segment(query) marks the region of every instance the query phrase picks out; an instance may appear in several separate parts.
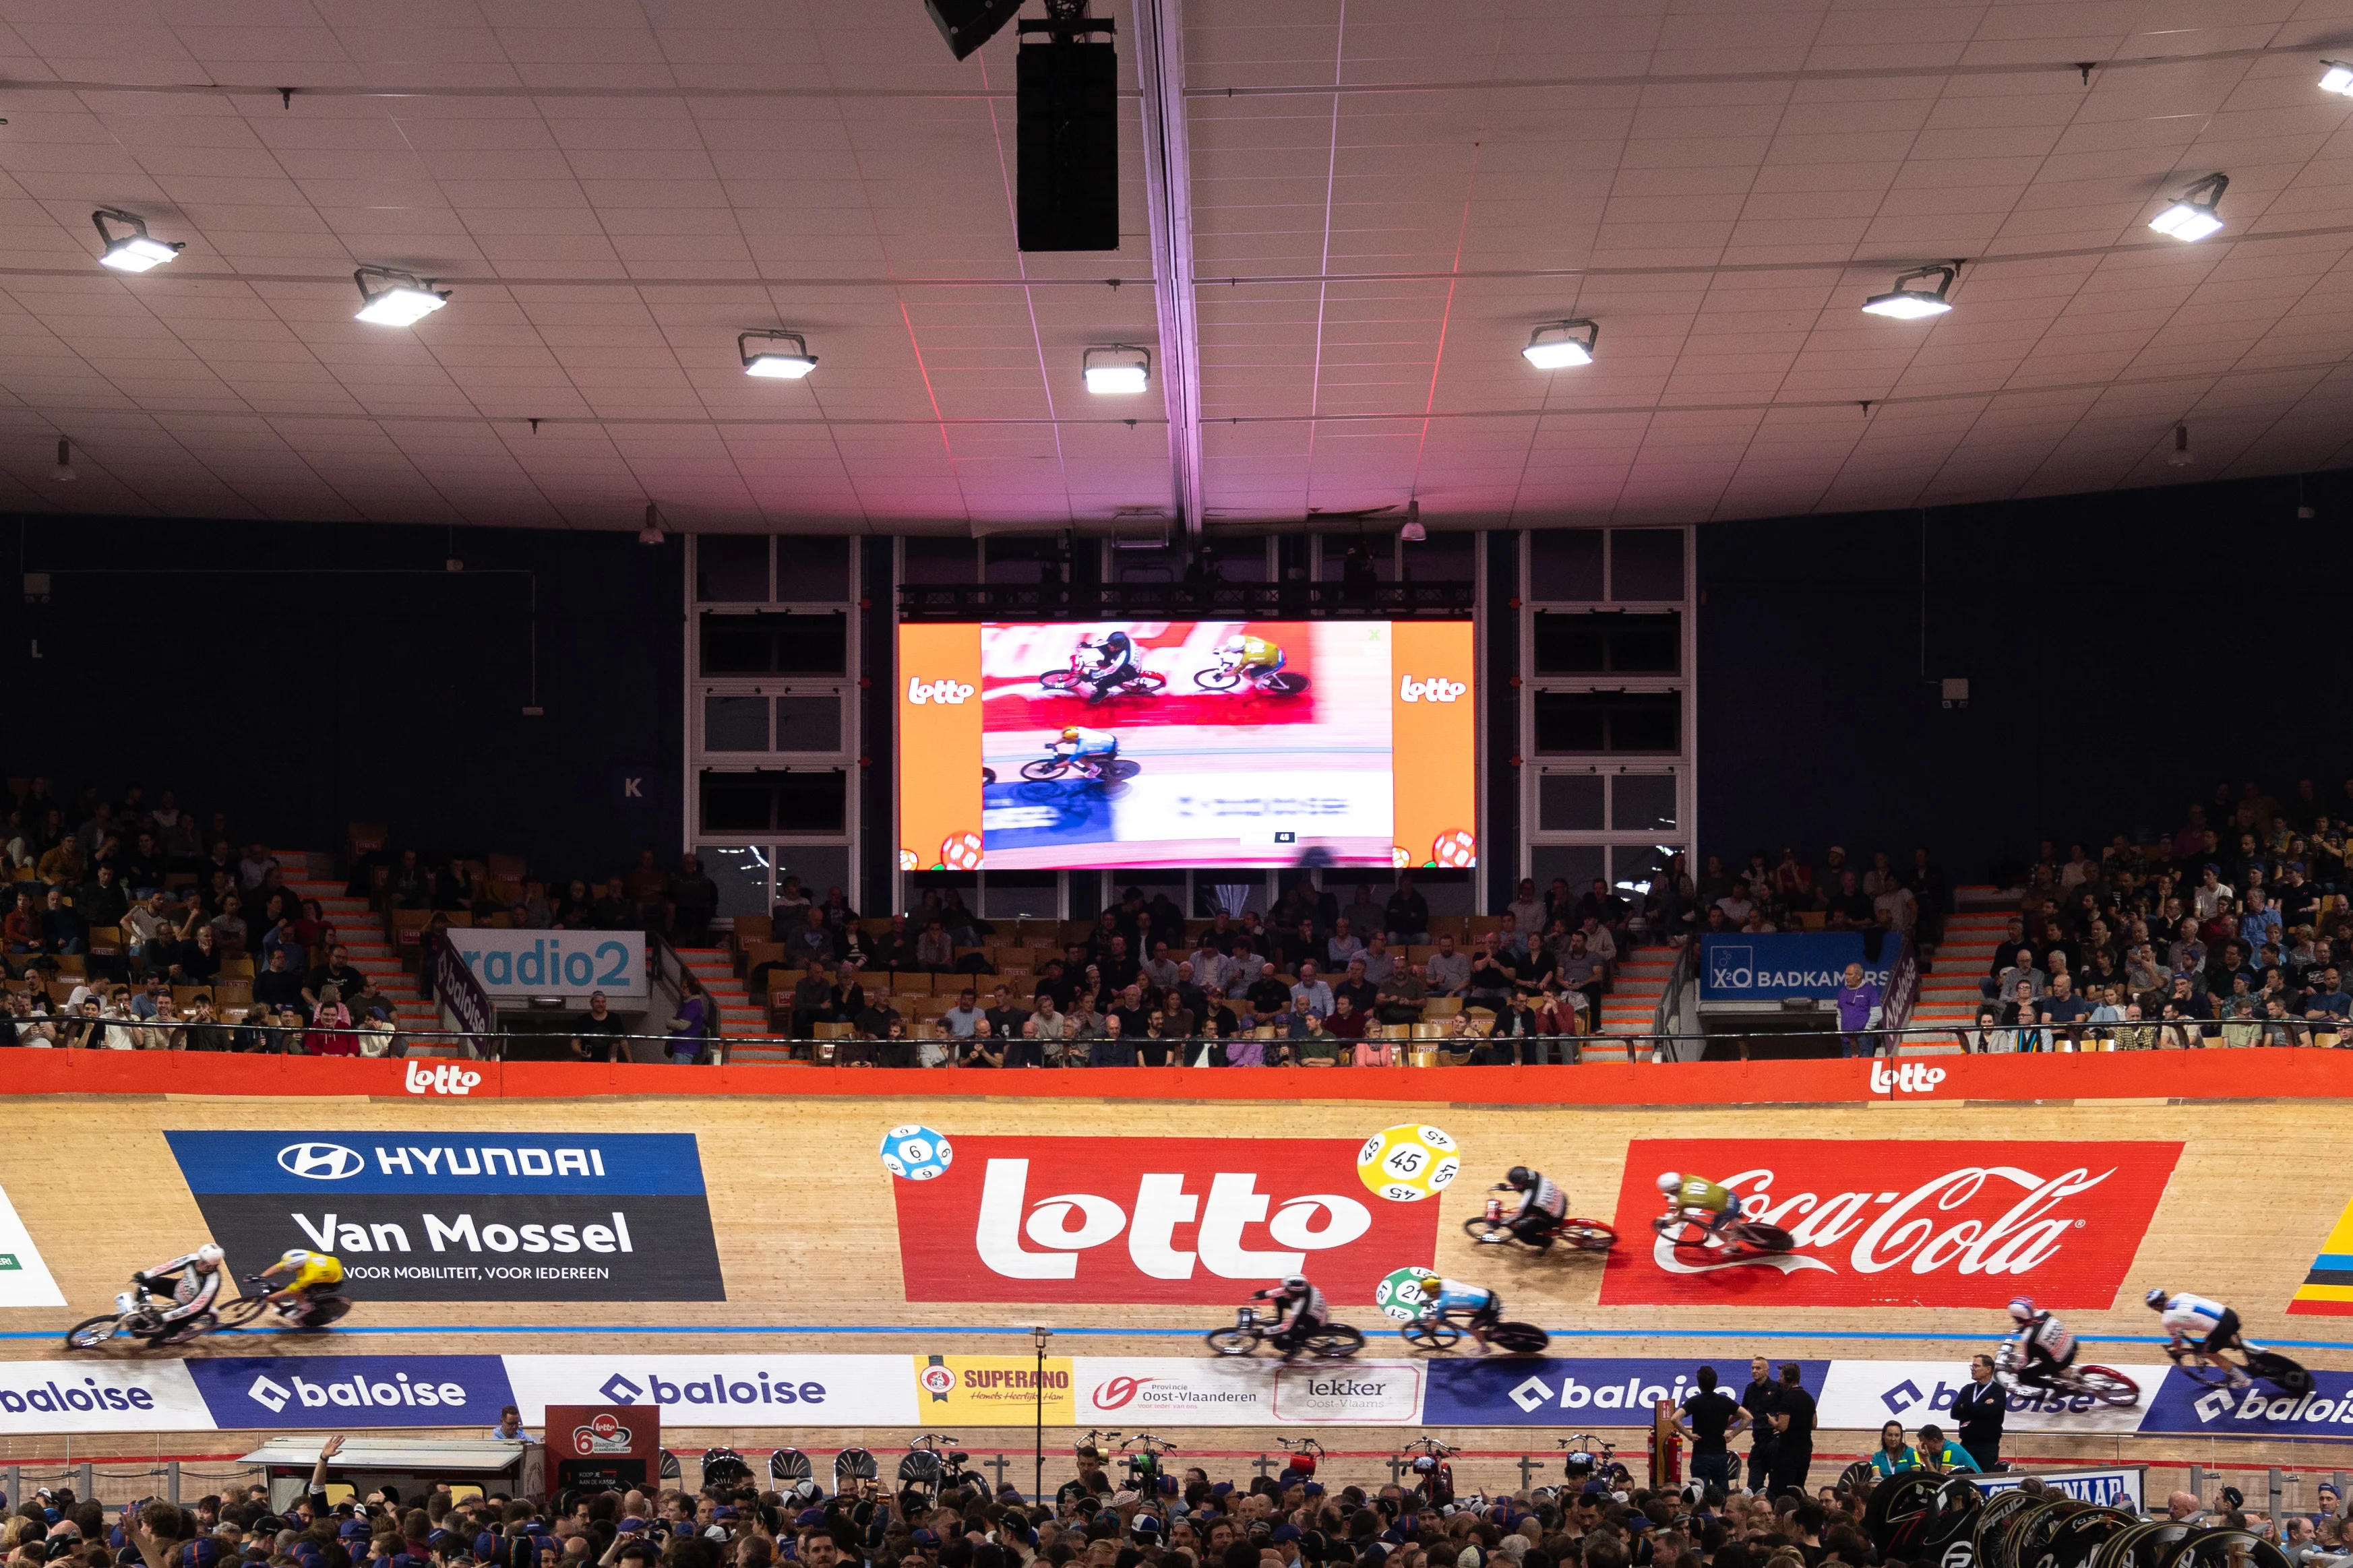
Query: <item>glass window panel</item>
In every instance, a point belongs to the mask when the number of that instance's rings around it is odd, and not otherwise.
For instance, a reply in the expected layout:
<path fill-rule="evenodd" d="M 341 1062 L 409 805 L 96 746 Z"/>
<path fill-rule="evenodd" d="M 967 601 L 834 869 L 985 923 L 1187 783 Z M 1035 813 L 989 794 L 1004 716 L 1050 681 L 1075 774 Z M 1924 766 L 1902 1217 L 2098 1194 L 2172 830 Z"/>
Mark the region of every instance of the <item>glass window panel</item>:
<path fill-rule="evenodd" d="M 822 693 L 807 695 L 786 695 L 775 698 L 775 750 L 778 752 L 836 752 L 841 748 L 843 700 L 838 694 Z"/>
<path fill-rule="evenodd" d="M 839 537 L 778 536 L 776 540 L 776 600 L 786 602 L 841 603 L 849 600 L 851 540 Z"/>
<path fill-rule="evenodd" d="M 1538 775 L 1538 829 L 1545 831 L 1591 831 L 1604 828 L 1603 801 L 1604 781 L 1599 775 L 1547 773 Z"/>
<path fill-rule="evenodd" d="M 775 671 L 781 674 L 846 674 L 847 617 L 840 614 L 814 614 L 774 617 L 776 638 Z"/>
<path fill-rule="evenodd" d="M 1347 552 L 1352 547 L 1365 550 L 1372 561 L 1377 580 L 1387 583 L 1395 579 L 1393 535 L 1331 532 L 1320 535 L 1319 581 L 1337 583 L 1345 580 L 1344 568 Z"/>
<path fill-rule="evenodd" d="M 769 540 L 762 535 L 704 534 L 696 536 L 697 596 L 702 601 L 718 603 L 764 603 L 769 598 Z"/>
<path fill-rule="evenodd" d="M 1603 531 L 1596 529 L 1536 530 L 1530 533 L 1529 598 L 1539 601 L 1597 602 L 1603 598 Z"/>
<path fill-rule="evenodd" d="M 1684 533 L 1681 529 L 1620 530 L 1611 530 L 1611 598 L 1618 601 L 1663 600 L 1679 602 L 1684 598 Z"/>
<path fill-rule="evenodd" d="M 976 542 L 969 539 L 911 536 L 904 539 L 902 555 L 904 580 L 909 584 L 927 585 L 971 584 L 976 581 L 978 558 Z"/>
<path fill-rule="evenodd" d="M 1604 673 L 1609 668 L 1609 628 L 1595 616 L 1537 612 L 1533 618 L 1533 651 L 1535 673 L 1542 675 Z"/>
<path fill-rule="evenodd" d="M 1421 543 L 1406 542 L 1401 548 L 1404 568 L 1407 577 L 1424 582 L 1466 582 L 1475 577 L 1476 533 L 1468 531 L 1432 533 Z"/>
<path fill-rule="evenodd" d="M 1194 904 L 1193 918 L 1210 919 L 1221 910 L 1235 915 L 1253 910 L 1263 913 L 1268 908 L 1265 870 L 1259 868 L 1214 869 L 1205 868 L 1193 872 Z"/>
<path fill-rule="evenodd" d="M 1593 879 L 1605 875 L 1605 851 L 1600 846 L 1537 846 L 1530 847 L 1530 873 L 1536 882 L 1540 893 L 1549 891 L 1555 879 L 1565 879 L 1573 898 L 1584 895 Z"/>
<path fill-rule="evenodd" d="M 1680 611 L 1658 615 L 1628 615 L 1618 617 L 1609 639 L 1609 669 L 1618 673 L 1681 674 L 1682 632 Z"/>
<path fill-rule="evenodd" d="M 769 914 L 770 866 L 766 850 L 762 847 L 700 846 L 694 852 L 718 889 L 717 914 L 724 918 Z"/>
<path fill-rule="evenodd" d="M 704 747 L 710 752 L 764 752 L 769 750 L 768 700 L 758 696 L 712 696 L 704 698 Z"/>
<path fill-rule="evenodd" d="M 1682 852 L 1679 846 L 1620 846 L 1610 848 L 1611 879 L 1616 891 L 1628 898 L 1648 893 L 1655 880 L 1664 874 L 1668 858 Z"/>
<path fill-rule="evenodd" d="M 776 884 L 781 889 L 786 875 L 797 876 L 807 895 L 814 901 L 822 901 L 835 886 L 849 888 L 849 848 L 846 846 L 815 846 L 784 845 L 774 847 Z"/>
<path fill-rule="evenodd" d="M 1058 917 L 1060 872 L 1050 870 L 987 872 L 983 879 L 981 914 L 991 921 L 1028 918 L 1050 919 Z"/>
<path fill-rule="evenodd" d="M 827 770 L 766 775 L 775 787 L 776 808 L 775 826 L 778 831 L 791 833 L 831 833 L 842 831 L 845 826 L 846 778 L 842 773 Z"/>
<path fill-rule="evenodd" d="M 1535 749 L 1539 754 L 1620 753 L 1675 753 L 1681 749 L 1680 693 L 1572 693 L 1538 691 L 1534 701 Z"/>
<path fill-rule="evenodd" d="M 765 831 L 772 826 L 773 794 L 763 775 L 704 773 L 701 780 L 701 820 L 704 832 Z"/>
<path fill-rule="evenodd" d="M 768 674 L 773 661 L 773 643 L 760 617 L 739 616 L 704 616 L 702 624 L 700 672 L 704 675 Z"/>
<path fill-rule="evenodd" d="M 1611 778 L 1611 827 L 1617 831 L 1672 831 L 1677 826 L 1677 779 L 1672 774 L 1620 774 Z"/>

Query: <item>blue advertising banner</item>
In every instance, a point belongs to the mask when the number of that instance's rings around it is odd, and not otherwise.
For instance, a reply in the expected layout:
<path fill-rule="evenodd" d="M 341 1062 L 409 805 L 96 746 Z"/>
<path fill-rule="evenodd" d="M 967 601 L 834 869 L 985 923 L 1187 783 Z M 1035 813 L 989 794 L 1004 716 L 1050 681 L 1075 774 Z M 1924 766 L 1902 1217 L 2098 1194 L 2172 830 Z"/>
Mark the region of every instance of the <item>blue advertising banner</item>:
<path fill-rule="evenodd" d="M 2293 1397 L 2267 1382 L 2244 1391 L 2208 1387 L 2194 1381 L 2178 1368 L 2170 1368 L 2149 1403 L 2140 1428 L 2141 1432 L 2245 1437 L 2326 1437 L 2342 1440 L 2353 1436 L 2353 1372 L 2315 1370 L 2313 1391 Z"/>
<path fill-rule="evenodd" d="M 1849 963 L 1861 964 L 1868 980 L 1884 991 L 1901 948 L 1901 938 L 1892 934 L 1883 940 L 1876 958 L 1866 957 L 1864 933 L 1847 931 L 1704 936 L 1700 977 L 1702 1000 L 1771 1002 L 1795 997 L 1828 998 L 1835 994 Z"/>
<path fill-rule="evenodd" d="M 1678 1405 L 1695 1390 L 1698 1359 L 1537 1357 L 1489 1362 L 1434 1361 L 1430 1363 L 1423 1420 L 1428 1425 L 1533 1426 L 1645 1426 L 1657 1399 L 1669 1398 Z M 1831 1362 L 1799 1361 L 1801 1386 L 1820 1399 Z M 1748 1376 L 1745 1360 L 1719 1366 L 1722 1391 L 1736 1399 Z"/>
<path fill-rule="evenodd" d="M 502 1407 L 514 1402 L 503 1359 L 496 1355 L 411 1356 L 309 1355 L 298 1357 L 231 1357 L 188 1360 L 185 1365 L 220 1428 L 440 1426 L 496 1426 Z"/>
<path fill-rule="evenodd" d="M 693 1133 L 389 1134 L 302 1130 L 278 1131 L 167 1131 L 165 1137 L 216 1239 L 237 1259 L 267 1260 L 297 1247 L 340 1256 L 353 1300 L 722 1300 L 726 1296 Z"/>

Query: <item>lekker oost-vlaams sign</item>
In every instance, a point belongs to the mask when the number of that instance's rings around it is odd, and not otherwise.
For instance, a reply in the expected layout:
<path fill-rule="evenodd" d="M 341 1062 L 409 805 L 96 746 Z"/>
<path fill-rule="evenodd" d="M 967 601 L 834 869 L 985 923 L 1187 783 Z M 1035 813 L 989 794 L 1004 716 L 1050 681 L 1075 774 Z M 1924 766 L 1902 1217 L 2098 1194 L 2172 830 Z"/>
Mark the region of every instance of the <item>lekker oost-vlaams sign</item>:
<path fill-rule="evenodd" d="M 1599 1299 L 1603 1305 L 1879 1306 L 1998 1308 L 2022 1292 L 2052 1308 L 2108 1309 L 2138 1249 L 2184 1145 L 2178 1142 L 1769 1140 L 1635 1140 L 1629 1144 L 1614 1223 L 1621 1240 L 1607 1259 Z M 1790 1230 L 1797 1244 L 1789 1253 L 1717 1261 L 1655 1237 L 1651 1222 L 1662 1209 L 1655 1177 L 1664 1171 L 1703 1175 L 1731 1188 L 1750 1217 Z"/>
<path fill-rule="evenodd" d="M 1304 1271 L 1336 1303 L 1369 1303 L 1381 1279 L 1400 1265 L 1434 1257 L 1439 1203 L 1384 1198 L 1361 1178 L 1357 1140 L 1003 1137 L 955 1138 L 953 1163 L 932 1178 L 892 1180 L 906 1297 L 910 1301 L 1024 1301 L 1106 1304 L 1238 1304 L 1272 1279 Z"/>
<path fill-rule="evenodd" d="M 450 1135 L 440 1133 L 372 1134 L 301 1130 L 282 1131 L 166 1131 L 165 1136 L 215 1239 L 236 1259 L 268 1261 L 296 1247 L 340 1256 L 355 1296 L 382 1300 L 721 1300 L 726 1298 L 696 1140 L 692 1133 Z"/>

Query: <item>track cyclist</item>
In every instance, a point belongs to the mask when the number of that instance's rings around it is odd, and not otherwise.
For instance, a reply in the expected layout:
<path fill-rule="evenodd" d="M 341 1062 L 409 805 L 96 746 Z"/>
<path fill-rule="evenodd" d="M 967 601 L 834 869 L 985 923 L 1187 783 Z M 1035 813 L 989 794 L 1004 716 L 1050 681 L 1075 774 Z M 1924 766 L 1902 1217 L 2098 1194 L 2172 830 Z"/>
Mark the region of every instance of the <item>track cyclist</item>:
<path fill-rule="evenodd" d="M 2247 1353 L 2238 1313 L 2230 1306 L 2188 1293 L 2169 1293 L 2160 1288 L 2149 1290 L 2143 1300 L 2151 1310 L 2159 1312 L 2171 1346 L 2179 1350 L 2197 1350 L 2227 1370 L 2229 1387 L 2237 1391 L 2253 1385 L 2242 1362 L 2231 1360 L 2224 1352 L 2236 1349 L 2243 1359 Z"/>
<path fill-rule="evenodd" d="M 1082 637 L 1078 647 L 1085 679 L 1091 689 L 1088 700 L 1095 703 L 1117 692 L 1120 688 L 1141 673 L 1132 639 L 1124 630 L 1115 630 L 1102 638 Z"/>
<path fill-rule="evenodd" d="M 338 1257 L 295 1247 L 255 1278 L 266 1281 L 282 1274 L 289 1276 L 284 1285 L 275 1288 L 268 1299 L 284 1319 L 304 1328 L 322 1328 L 348 1312 L 350 1302 L 338 1292 L 345 1273 Z"/>
<path fill-rule="evenodd" d="M 1540 1173 L 1525 1166 L 1514 1166 L 1493 1191 L 1514 1191 L 1521 1194 L 1520 1207 L 1507 1221 L 1511 1233 L 1520 1240 L 1542 1251 L 1550 1249 L 1554 1232 L 1566 1216 L 1567 1202 L 1565 1191 Z"/>
<path fill-rule="evenodd" d="M 1491 1348 L 1487 1332 L 1502 1320 L 1503 1306 L 1499 1296 L 1490 1289 L 1444 1278 L 1427 1270 L 1416 1273 L 1416 1285 L 1427 1303 L 1419 1317 L 1430 1322 L 1454 1321 L 1469 1332 L 1483 1352 Z"/>
<path fill-rule="evenodd" d="M 1216 651 L 1216 663 L 1221 671 L 1229 674 L 1238 673 L 1261 689 L 1265 689 L 1269 679 L 1284 667 L 1285 652 L 1278 643 L 1252 635 L 1238 634 L 1228 638 Z"/>
<path fill-rule="evenodd" d="M 1253 1293 L 1253 1300 L 1268 1300 L 1278 1311 L 1277 1326 L 1266 1336 L 1286 1362 L 1305 1347 L 1306 1338 L 1330 1325 L 1329 1306 L 1324 1294 L 1304 1277 L 1293 1274 L 1273 1287 Z"/>
<path fill-rule="evenodd" d="M 131 1276 L 132 1283 L 160 1297 L 167 1292 L 174 1304 L 158 1314 L 158 1321 L 166 1327 L 152 1339 L 160 1342 L 174 1331 L 170 1326 L 208 1317 L 223 1286 L 223 1248 L 208 1241 L 190 1253 Z"/>
<path fill-rule="evenodd" d="M 2020 1385 L 2045 1391 L 2059 1387 L 2080 1349 L 2074 1336 L 2053 1313 L 2040 1309 L 2031 1299 L 2021 1295 L 2009 1301 L 2007 1310 L 2018 1329 L 2002 1349 Z"/>
<path fill-rule="evenodd" d="M 1671 1172 L 1659 1174 L 1657 1187 L 1667 1199 L 1667 1216 L 1696 1223 L 1710 1235 L 1719 1236 L 1742 1215 L 1738 1198 L 1726 1187 L 1700 1176 Z"/>
<path fill-rule="evenodd" d="M 1073 763 L 1093 779 L 1102 780 L 1111 776 L 1118 761 L 1119 742 L 1111 732 L 1075 726 L 1065 726 L 1047 748 L 1050 758 Z"/>

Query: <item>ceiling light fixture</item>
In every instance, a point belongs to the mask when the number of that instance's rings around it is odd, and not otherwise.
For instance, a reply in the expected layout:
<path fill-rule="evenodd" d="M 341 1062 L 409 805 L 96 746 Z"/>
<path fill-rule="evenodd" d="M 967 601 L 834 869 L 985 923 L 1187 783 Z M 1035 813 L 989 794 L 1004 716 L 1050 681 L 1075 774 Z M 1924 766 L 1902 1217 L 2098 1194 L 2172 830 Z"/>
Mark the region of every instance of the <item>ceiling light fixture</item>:
<path fill-rule="evenodd" d="M 374 324 L 407 327 L 443 307 L 450 298 L 449 291 L 432 289 L 428 281 L 406 271 L 368 265 L 356 269 L 353 275 L 364 303 L 354 319 Z M 383 287 L 371 290 L 370 279 L 376 279 Z"/>
<path fill-rule="evenodd" d="M 100 264 L 122 272 L 141 273 L 174 258 L 185 245 L 156 240 L 149 236 L 143 218 L 121 210 L 101 208 L 92 213 L 92 220 L 105 247 L 100 258 Z M 132 232 L 119 236 L 109 228 L 110 222 L 131 228 Z"/>
<path fill-rule="evenodd" d="M 1588 319 L 1574 319 L 1541 325 L 1535 330 L 1527 345 L 1521 351 L 1525 358 L 1536 368 L 1546 371 L 1592 363 L 1598 338 L 1598 323 Z"/>
<path fill-rule="evenodd" d="M 1418 494 L 1410 495 L 1404 520 L 1399 531 L 1399 539 L 1405 542 L 1418 543 L 1426 542 L 1428 536 L 1426 528 L 1420 521 Z"/>
<path fill-rule="evenodd" d="M 2189 447 L 2189 435 L 2185 422 L 2175 426 L 2173 450 L 2168 458 L 2169 466 L 2177 468 L 2185 468 L 2194 465 L 2195 458 Z"/>
<path fill-rule="evenodd" d="M 2353 98 L 2353 64 L 2334 60 L 2324 60 L 2324 74 L 2318 84 L 2323 90 Z"/>
<path fill-rule="evenodd" d="M 57 460 L 51 471 L 51 479 L 60 482 L 68 482 L 75 480 L 79 477 L 71 463 L 71 449 L 69 437 L 59 436 L 57 447 Z"/>
<path fill-rule="evenodd" d="M 1122 344 L 1091 346 L 1082 353 L 1082 368 L 1086 388 L 1096 395 L 1132 395 L 1145 393 L 1150 384 L 1151 353 L 1148 348 Z"/>
<path fill-rule="evenodd" d="M 2226 174 L 2217 173 L 2194 183 L 2148 223 L 2152 229 L 2186 242 L 2205 238 L 2225 226 L 2215 211 L 2230 180 Z"/>
<path fill-rule="evenodd" d="M 638 536 L 640 545 L 658 546 L 663 542 L 664 534 L 657 503 L 649 500 L 645 507 L 645 522 Z"/>
<path fill-rule="evenodd" d="M 1946 296 L 1957 277 L 1958 264 L 1927 266 L 1897 275 L 1893 290 L 1869 298 L 1862 308 L 1864 312 L 1899 320 L 1920 320 L 1946 313 L 1953 308 Z M 1934 289 L 1908 289 L 1907 284 L 1936 279 Z"/>
<path fill-rule="evenodd" d="M 784 331 L 762 331 L 739 333 L 739 354 L 746 375 L 761 378 L 796 380 L 807 377 L 817 367 L 818 360 L 807 353 L 805 339 L 801 334 Z M 755 342 L 780 345 L 790 344 L 789 352 L 780 348 L 754 351 L 751 345 Z"/>

